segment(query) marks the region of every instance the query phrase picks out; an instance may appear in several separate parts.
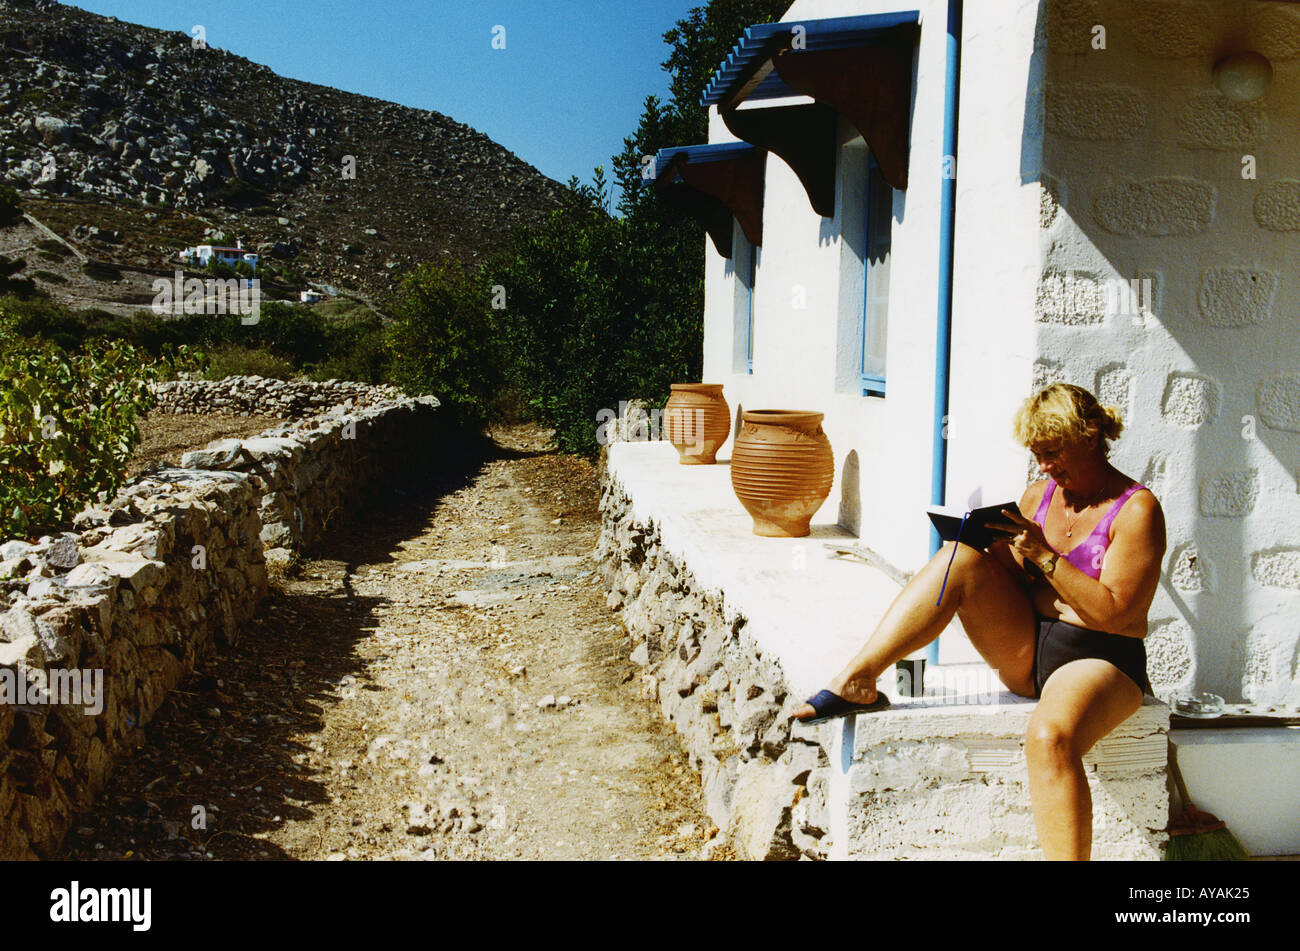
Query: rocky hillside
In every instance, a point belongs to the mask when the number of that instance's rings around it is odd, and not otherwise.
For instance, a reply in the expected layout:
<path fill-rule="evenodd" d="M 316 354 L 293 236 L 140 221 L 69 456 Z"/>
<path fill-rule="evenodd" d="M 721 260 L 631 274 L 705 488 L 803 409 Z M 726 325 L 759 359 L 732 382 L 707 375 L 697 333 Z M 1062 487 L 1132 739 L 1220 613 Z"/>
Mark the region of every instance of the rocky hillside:
<path fill-rule="evenodd" d="M 134 25 L 46 0 L 0 0 L 0 181 L 25 191 L 24 206 L 92 257 L 141 266 L 169 267 L 168 254 L 220 232 L 314 280 L 381 294 L 410 265 L 449 254 L 468 262 L 489 250 L 515 225 L 534 220 L 556 206 L 563 188 L 485 136 L 443 115 L 278 76 L 268 68 L 216 48 L 194 48 L 193 36 Z"/>

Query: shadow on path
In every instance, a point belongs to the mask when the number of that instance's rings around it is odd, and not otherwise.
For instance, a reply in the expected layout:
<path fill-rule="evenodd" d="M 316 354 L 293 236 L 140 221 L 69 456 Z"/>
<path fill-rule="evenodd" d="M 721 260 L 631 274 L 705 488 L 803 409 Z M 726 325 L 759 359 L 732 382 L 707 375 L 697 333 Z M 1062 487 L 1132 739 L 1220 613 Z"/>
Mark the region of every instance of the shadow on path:
<path fill-rule="evenodd" d="M 360 566 L 391 562 L 399 542 L 420 534 L 444 498 L 472 483 L 491 459 L 539 455 L 503 448 L 487 440 L 461 440 L 440 454 L 440 471 L 412 474 L 402 487 L 367 496 L 352 518 L 276 580 L 257 617 L 244 627 L 234 647 L 222 645 L 170 695 L 151 723 L 138 731 L 134 752 L 118 762 L 109 784 L 92 811 L 78 818 L 61 851 L 64 859 L 288 859 L 294 857 L 259 837 L 291 820 L 309 818 L 312 806 L 329 800 L 319 767 L 311 762 L 314 742 L 301 739 L 321 733 L 330 708 L 350 691 L 371 689 L 356 647 L 375 630 L 385 599 L 356 597 L 349 579 Z"/>

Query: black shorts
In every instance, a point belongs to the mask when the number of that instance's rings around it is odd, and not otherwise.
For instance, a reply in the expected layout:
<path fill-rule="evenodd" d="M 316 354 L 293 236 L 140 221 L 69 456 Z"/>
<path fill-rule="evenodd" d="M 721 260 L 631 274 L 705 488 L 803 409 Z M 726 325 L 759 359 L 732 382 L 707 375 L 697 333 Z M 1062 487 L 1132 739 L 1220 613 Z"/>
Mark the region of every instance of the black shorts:
<path fill-rule="evenodd" d="M 1108 661 L 1132 679 L 1145 694 L 1148 688 L 1145 645 L 1143 639 L 1087 629 L 1060 620 L 1039 616 L 1034 665 L 1035 696 L 1041 696 L 1043 686 L 1052 673 L 1063 665 L 1078 659 L 1095 658 Z"/>

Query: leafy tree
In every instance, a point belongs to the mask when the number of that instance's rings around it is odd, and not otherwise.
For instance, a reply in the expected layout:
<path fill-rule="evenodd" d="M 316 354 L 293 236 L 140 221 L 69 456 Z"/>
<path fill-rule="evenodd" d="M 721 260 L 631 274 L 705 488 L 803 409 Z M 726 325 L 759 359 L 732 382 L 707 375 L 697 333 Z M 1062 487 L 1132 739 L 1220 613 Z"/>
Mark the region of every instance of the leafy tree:
<path fill-rule="evenodd" d="M 670 96 L 666 104 L 653 96 L 647 97 L 637 131 L 624 140 L 624 149 L 613 161 L 615 177 L 622 189 L 621 212 L 629 216 L 646 212 L 655 204 L 652 190 L 644 187 L 642 158 L 663 148 L 705 143 L 708 135 L 708 110 L 698 103 L 718 67 L 731 51 L 746 27 L 753 24 L 778 20 L 790 4 L 787 0 L 711 0 L 708 4 L 693 9 L 663 35 L 670 52 L 661 65 L 670 75 Z M 702 269 L 702 255 L 696 264 Z"/>
<path fill-rule="evenodd" d="M 594 452 L 597 411 L 637 397 L 661 406 L 667 399 L 670 383 L 699 380 L 702 369 L 704 232 L 695 222 L 667 209 L 643 180 L 643 157 L 665 147 L 705 142 L 708 112 L 698 104 L 703 89 L 746 25 L 778 18 L 787 4 L 782 0 L 714 0 L 696 9 L 664 35 L 671 51 L 663 66 L 671 73 L 671 99 L 666 103 L 648 96 L 637 129 L 613 161 L 615 179 L 622 190 L 615 217 L 611 215 L 603 170 L 598 168 L 590 187 L 571 182 L 572 200 L 541 226 L 520 234 L 486 268 L 491 281 L 509 289 L 509 307 L 496 316 L 497 334 L 505 354 L 509 377 L 531 407 L 556 429 L 558 446 L 569 451 Z"/>
<path fill-rule="evenodd" d="M 518 232 L 483 272 L 506 292 L 506 308 L 493 312 L 496 335 L 507 362 L 508 378 L 535 412 L 556 429 L 558 446 L 565 451 L 589 451 L 594 447 L 595 411 L 627 395 L 629 315 L 630 272 L 626 265 L 627 225 L 608 214 L 608 189 L 600 168 L 591 187 L 572 182 L 564 207 L 552 213 L 540 226 Z"/>
<path fill-rule="evenodd" d="M 450 263 L 441 265 L 423 264 L 403 279 L 395 304 L 390 308 L 393 321 L 385 334 L 392 380 L 410 394 L 434 394 L 463 427 L 480 428 L 489 417 L 491 405 L 499 395 L 503 376 L 488 314 L 491 290 L 480 278 L 467 275 L 457 264 Z"/>

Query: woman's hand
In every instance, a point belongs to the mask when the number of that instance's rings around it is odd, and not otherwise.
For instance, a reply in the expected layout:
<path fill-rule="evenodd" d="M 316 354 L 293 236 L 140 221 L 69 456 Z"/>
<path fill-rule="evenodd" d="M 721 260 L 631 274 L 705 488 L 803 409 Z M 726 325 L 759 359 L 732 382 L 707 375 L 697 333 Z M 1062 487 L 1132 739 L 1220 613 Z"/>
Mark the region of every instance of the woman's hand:
<path fill-rule="evenodd" d="M 990 528 L 1008 535 L 1008 541 L 1011 549 L 1025 561 L 1030 562 L 1037 566 L 1056 553 L 1046 541 L 1042 528 L 1037 523 L 1015 511 L 1003 509 L 1001 514 L 1011 524 L 999 525 L 990 523 Z"/>

